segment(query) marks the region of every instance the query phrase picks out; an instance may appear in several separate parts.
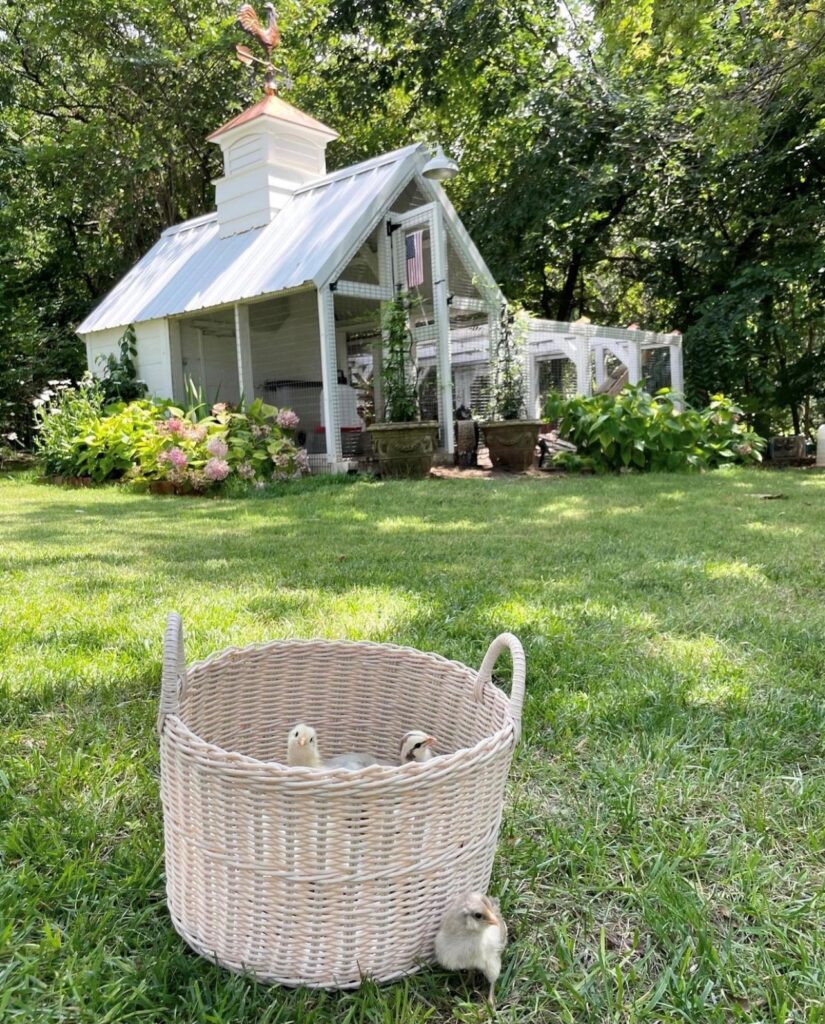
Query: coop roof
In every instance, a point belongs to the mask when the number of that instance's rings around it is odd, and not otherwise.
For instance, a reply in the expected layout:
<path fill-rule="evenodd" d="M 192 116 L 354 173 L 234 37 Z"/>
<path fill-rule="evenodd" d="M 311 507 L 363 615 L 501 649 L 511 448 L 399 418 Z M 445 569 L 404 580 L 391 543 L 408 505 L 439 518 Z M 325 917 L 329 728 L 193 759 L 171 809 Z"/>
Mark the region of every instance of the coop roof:
<path fill-rule="evenodd" d="M 136 264 L 77 328 L 80 334 L 216 307 L 304 286 L 322 286 L 375 219 L 428 157 L 425 147 L 415 144 L 333 173 L 299 189 L 268 225 L 221 239 L 215 213 L 166 229 L 151 250 Z"/>

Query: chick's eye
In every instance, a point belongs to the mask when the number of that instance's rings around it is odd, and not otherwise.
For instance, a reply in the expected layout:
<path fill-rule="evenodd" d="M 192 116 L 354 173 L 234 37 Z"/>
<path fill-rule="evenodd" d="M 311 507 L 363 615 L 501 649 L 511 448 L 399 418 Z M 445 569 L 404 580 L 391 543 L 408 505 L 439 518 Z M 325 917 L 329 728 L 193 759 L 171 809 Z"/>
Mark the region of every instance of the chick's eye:
<path fill-rule="evenodd" d="M 474 919 L 481 920 L 483 915 L 479 912 L 475 912 L 473 915 Z"/>
<path fill-rule="evenodd" d="M 293 734 L 295 739 L 299 737 L 299 733 L 297 731 Z"/>
<path fill-rule="evenodd" d="M 416 750 L 421 748 L 422 744 L 421 742 L 415 744 L 413 749 Z"/>
<path fill-rule="evenodd" d="M 314 737 L 310 737 L 310 743 L 314 743 Z"/>

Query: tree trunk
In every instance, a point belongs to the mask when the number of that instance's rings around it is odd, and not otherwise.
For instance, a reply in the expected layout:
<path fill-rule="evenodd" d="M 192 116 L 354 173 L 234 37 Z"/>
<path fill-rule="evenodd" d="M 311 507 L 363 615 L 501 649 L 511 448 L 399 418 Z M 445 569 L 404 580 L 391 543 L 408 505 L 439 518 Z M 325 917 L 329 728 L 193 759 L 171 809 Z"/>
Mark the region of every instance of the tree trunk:
<path fill-rule="evenodd" d="M 562 322 L 568 321 L 573 311 L 576 287 L 581 269 L 584 253 L 580 250 L 574 250 L 568 265 L 564 283 L 558 302 L 556 319 Z"/>

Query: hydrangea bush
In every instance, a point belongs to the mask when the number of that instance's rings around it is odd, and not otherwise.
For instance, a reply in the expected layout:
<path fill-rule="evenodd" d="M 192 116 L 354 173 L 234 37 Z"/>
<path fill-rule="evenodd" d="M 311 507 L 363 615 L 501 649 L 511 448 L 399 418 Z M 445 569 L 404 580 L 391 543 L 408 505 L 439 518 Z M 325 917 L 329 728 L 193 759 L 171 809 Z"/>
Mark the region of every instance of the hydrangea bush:
<path fill-rule="evenodd" d="M 106 405 L 100 383 L 88 374 L 75 388 L 68 382 L 56 382 L 35 402 L 38 425 L 37 446 L 45 472 L 50 475 L 88 476 L 97 483 L 124 476 L 132 482 L 167 483 L 178 493 L 204 493 L 217 490 L 227 481 L 263 487 L 268 482 L 296 479 L 309 471 L 306 452 L 295 445 L 294 434 L 299 419 L 292 410 L 274 408 L 257 399 L 245 409 L 235 409 L 225 403 L 216 403 L 204 417 L 205 407 L 197 403 L 184 410 L 165 402 L 144 400 Z"/>
<path fill-rule="evenodd" d="M 749 427 L 740 408 L 723 395 L 714 395 L 705 409 L 694 409 L 680 402 L 673 392 L 665 388 L 651 396 L 641 384 L 626 387 L 615 397 L 603 394 L 566 399 L 555 393 L 549 394 L 545 407 L 545 419 L 558 423 L 559 435 L 577 445 L 577 453 L 559 453 L 553 458 L 556 464 L 567 469 L 582 469 L 605 472 L 631 468 L 643 471 L 677 471 L 687 469 L 713 469 L 726 464 L 759 462 L 766 442 Z"/>
<path fill-rule="evenodd" d="M 295 412 L 267 405 L 258 399 L 243 411 L 234 409 L 225 403 L 212 405 L 211 414 L 195 421 L 193 413 L 171 407 L 166 410 L 166 415 L 155 423 L 154 432 L 146 436 L 138 451 L 137 461 L 131 473 L 132 478 L 153 481 L 168 481 L 181 493 L 201 493 L 211 490 L 233 476 L 249 484 L 264 485 L 268 482 L 298 478 L 309 470 L 306 452 L 295 445 L 294 433 L 299 421 Z"/>

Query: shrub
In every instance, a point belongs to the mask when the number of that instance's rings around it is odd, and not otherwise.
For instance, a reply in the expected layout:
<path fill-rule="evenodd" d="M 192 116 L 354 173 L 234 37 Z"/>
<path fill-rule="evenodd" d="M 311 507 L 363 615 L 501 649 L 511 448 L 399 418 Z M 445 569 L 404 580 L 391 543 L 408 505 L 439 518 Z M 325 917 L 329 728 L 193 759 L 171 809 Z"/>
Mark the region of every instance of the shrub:
<path fill-rule="evenodd" d="M 34 401 L 36 427 L 35 450 L 39 454 L 45 474 L 75 476 L 83 475 L 79 464 L 86 445 L 85 440 L 93 426 L 102 417 L 103 395 L 100 383 L 87 373 L 75 387 L 70 380 L 49 380 L 49 386 Z"/>
<path fill-rule="evenodd" d="M 692 468 L 708 469 L 731 463 L 760 461 L 764 440 L 747 426 L 738 407 L 724 396 L 715 395 L 706 409 L 680 408 L 673 393 L 664 388 L 652 396 L 640 385 L 626 387 L 618 396 L 600 395 L 565 399 L 552 392 L 545 405 L 545 418 L 558 422 L 559 434 L 576 445 L 578 453 L 557 455 L 553 461 L 566 468 L 605 472 L 630 467 L 643 471 L 674 471 Z"/>
<path fill-rule="evenodd" d="M 133 479 L 169 481 L 181 492 L 202 493 L 213 489 L 230 479 L 256 484 L 299 477 L 308 471 L 306 452 L 296 447 L 293 437 L 299 418 L 289 409 L 280 410 L 257 399 L 245 411 L 233 410 L 225 402 L 214 405 L 209 416 L 203 416 L 200 402 L 187 411 L 168 406 L 164 418 L 156 420 L 138 443 L 136 464 L 131 474 Z"/>
<path fill-rule="evenodd" d="M 126 476 L 133 481 L 169 481 L 178 492 L 202 493 L 220 488 L 230 478 L 234 487 L 293 479 L 309 471 L 305 451 L 296 448 L 293 434 L 299 418 L 290 410 L 279 410 L 256 399 L 245 411 L 233 410 L 224 403 L 215 405 L 207 416 L 200 401 L 186 410 L 148 399 L 105 405 L 103 384 L 88 373 L 75 388 L 68 381 L 56 382 L 37 400 L 38 435 L 36 445 L 47 475 L 88 476 L 97 483 Z"/>

